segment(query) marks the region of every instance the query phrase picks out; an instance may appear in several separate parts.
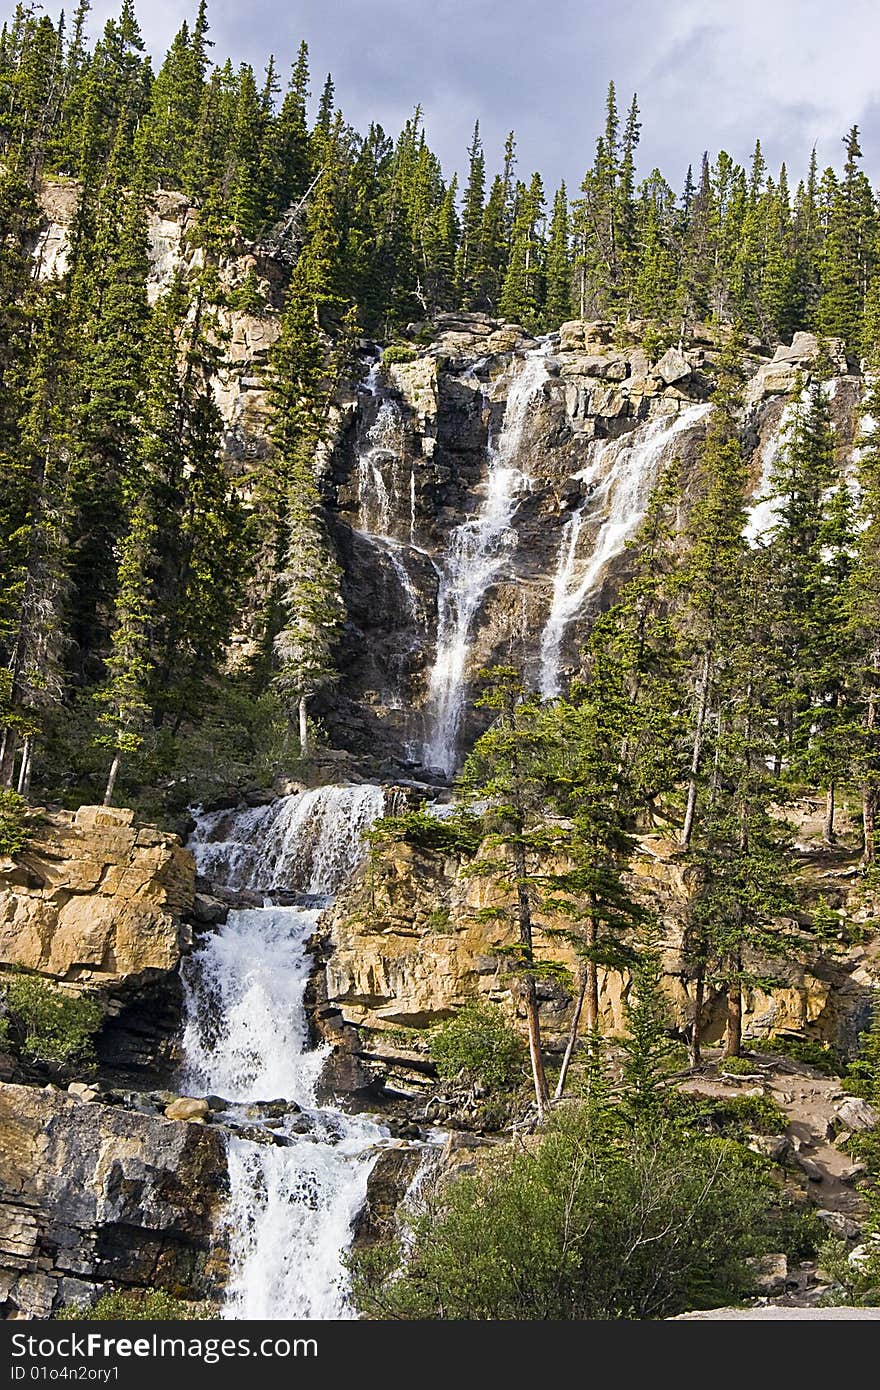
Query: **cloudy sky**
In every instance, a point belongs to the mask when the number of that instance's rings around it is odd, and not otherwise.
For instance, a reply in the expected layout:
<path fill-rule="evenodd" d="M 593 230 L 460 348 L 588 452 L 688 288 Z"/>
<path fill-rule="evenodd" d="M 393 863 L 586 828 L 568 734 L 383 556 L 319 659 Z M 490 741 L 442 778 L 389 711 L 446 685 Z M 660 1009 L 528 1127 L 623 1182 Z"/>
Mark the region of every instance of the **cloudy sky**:
<path fill-rule="evenodd" d="M 435 0 L 208 0 L 215 57 L 248 60 L 261 70 L 270 51 L 286 69 L 303 37 L 310 46 L 314 89 L 331 70 L 345 116 L 361 129 L 373 118 L 394 134 L 418 101 L 425 110 L 430 141 L 446 167 L 461 167 L 474 120 L 480 118 L 491 171 L 497 163 L 507 130 L 517 130 L 520 176 L 539 166 L 551 185 L 564 178 L 574 190 L 592 156 L 609 78 L 615 79 L 622 107 L 636 90 L 644 122 L 639 164 L 644 173 L 657 164 L 678 187 L 689 162 L 722 147 L 745 163 L 758 134 L 771 167 L 785 159 L 795 182 L 816 143 L 821 164 L 840 163 L 840 138 L 854 122 L 862 128 L 866 171 L 880 182 L 880 5 L 870 0 L 712 0 Z M 191 17 L 198 0 L 135 0 L 149 50 L 159 55 L 183 19 Z M 93 0 L 92 32 L 119 8 L 116 0 Z"/>

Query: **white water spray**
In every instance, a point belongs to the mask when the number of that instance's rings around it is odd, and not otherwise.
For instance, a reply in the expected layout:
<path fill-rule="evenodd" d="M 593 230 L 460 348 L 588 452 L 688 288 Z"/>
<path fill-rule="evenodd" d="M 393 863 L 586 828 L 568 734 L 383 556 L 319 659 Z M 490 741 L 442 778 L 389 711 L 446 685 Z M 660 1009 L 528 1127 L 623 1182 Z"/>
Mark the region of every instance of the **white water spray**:
<path fill-rule="evenodd" d="M 466 668 L 472 640 L 473 627 L 486 594 L 517 541 L 511 524 L 520 500 L 531 488 L 531 479 L 516 464 L 533 404 L 547 379 L 546 345 L 528 354 L 512 382 L 507 399 L 503 425 L 496 444 L 490 436 L 485 496 L 475 515 L 454 529 L 442 571 L 438 595 L 437 655 L 428 682 L 429 731 L 424 752 L 424 763 L 450 773 L 455 765 L 458 735 L 466 698 Z"/>
<path fill-rule="evenodd" d="M 590 496 L 570 518 L 563 529 L 548 618 L 541 636 L 539 689 L 545 699 L 559 694 L 561 650 L 566 630 L 595 587 L 609 561 L 622 552 L 644 516 L 647 504 L 671 445 L 677 436 L 699 424 L 711 412 L 711 405 L 701 404 L 689 407 L 671 419 L 662 417 L 619 439 L 600 443 L 581 478 L 594 488 Z M 599 523 L 587 562 L 579 569 L 578 554 L 581 537 L 595 522 Z"/>
<path fill-rule="evenodd" d="M 229 1196 L 223 1216 L 230 1256 L 230 1276 L 223 1316 L 236 1319 L 353 1318 L 343 1260 L 354 1220 L 363 1203 L 376 1148 L 388 1135 L 372 1121 L 316 1105 L 316 1088 L 328 1049 L 311 1047 L 304 998 L 312 966 L 307 947 L 320 915 L 318 907 L 269 907 L 231 911 L 223 929 L 206 937 L 186 966 L 185 1076 L 190 1092 L 219 1095 L 227 1102 L 229 1117 L 241 1123 L 256 1102 L 277 1101 L 270 1124 L 256 1106 L 260 1142 L 233 1133 L 228 1142 Z M 200 872 L 233 888 L 298 890 L 327 900 L 360 860 L 362 831 L 384 810 L 384 792 L 374 785 L 321 788 L 243 812 L 222 811 L 199 816 L 191 845 Z"/>

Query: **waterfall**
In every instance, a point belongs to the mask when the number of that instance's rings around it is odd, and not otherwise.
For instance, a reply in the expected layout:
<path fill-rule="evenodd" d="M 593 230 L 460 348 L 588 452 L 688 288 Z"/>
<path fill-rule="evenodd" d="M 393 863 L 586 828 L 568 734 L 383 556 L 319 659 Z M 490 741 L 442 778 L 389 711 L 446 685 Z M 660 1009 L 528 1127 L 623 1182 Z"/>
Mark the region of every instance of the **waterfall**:
<path fill-rule="evenodd" d="M 384 789 L 368 784 L 360 786 L 328 786 L 281 798 L 268 805 L 241 811 L 222 810 L 199 815 L 190 843 L 200 873 L 212 881 L 232 888 L 246 888 L 269 894 L 280 889 L 319 896 L 335 893 L 360 859 L 362 832 L 384 812 Z"/>
<path fill-rule="evenodd" d="M 352 1318 L 343 1255 L 349 1245 L 353 1220 L 362 1206 L 377 1145 L 387 1142 L 387 1133 L 371 1120 L 317 1105 L 316 1089 L 328 1048 L 311 1046 L 304 999 L 312 966 L 307 947 L 321 913 L 315 904 L 305 907 L 266 906 L 230 912 L 224 928 L 206 936 L 185 965 L 184 1077 L 190 1093 L 222 1096 L 230 1123 L 249 1121 L 258 1138 L 232 1132 L 228 1142 L 229 1195 L 223 1218 L 230 1254 L 230 1274 L 223 1316 L 237 1319 Z M 384 791 L 375 785 L 324 787 L 253 809 L 200 814 L 190 843 L 199 872 L 232 888 L 299 891 L 326 903 L 361 859 L 363 831 L 384 811 Z"/>
<path fill-rule="evenodd" d="M 671 442 L 679 435 L 700 423 L 712 409 L 709 404 L 699 404 L 687 408 L 670 420 L 667 416 L 653 421 L 623 438 L 598 444 L 591 462 L 580 476 L 592 493 L 564 525 L 553 583 L 549 614 L 541 636 L 539 689 L 544 698 L 551 698 L 560 692 L 560 666 L 562 645 L 568 626 L 595 587 L 609 561 L 622 552 L 640 524 Z M 585 529 L 599 521 L 590 553 L 582 569 L 578 567 L 578 545 Z"/>
<path fill-rule="evenodd" d="M 748 511 L 746 523 L 743 534 L 750 546 L 754 547 L 766 540 L 776 525 L 781 498 L 773 490 L 772 476 L 780 450 L 786 443 L 790 428 L 800 406 L 808 401 L 810 387 L 806 384 L 800 397 L 788 401 L 784 406 L 775 427 L 761 449 L 760 462 L 760 476 L 752 504 Z M 836 384 L 832 381 L 824 384 L 826 395 L 831 399 L 829 388 Z"/>
<path fill-rule="evenodd" d="M 466 698 L 466 669 L 475 621 L 487 592 L 515 544 L 517 536 L 511 525 L 520 498 L 531 489 L 531 478 L 515 465 L 533 403 L 547 378 L 547 345 L 527 354 L 510 386 L 502 426 L 497 443 L 489 436 L 486 493 L 475 514 L 452 531 L 448 553 L 442 566 L 438 594 L 438 621 L 436 654 L 428 686 L 429 731 L 423 761 L 450 774 L 455 764 L 458 736 Z"/>
<path fill-rule="evenodd" d="M 358 510 L 363 534 L 387 537 L 399 510 L 396 506 L 396 497 L 399 490 L 401 466 L 406 444 L 405 430 L 398 403 L 390 397 L 381 401 L 375 418 L 358 453 L 357 468 Z M 378 395 L 378 380 L 381 364 L 376 362 L 370 369 L 363 388 L 374 400 Z"/>

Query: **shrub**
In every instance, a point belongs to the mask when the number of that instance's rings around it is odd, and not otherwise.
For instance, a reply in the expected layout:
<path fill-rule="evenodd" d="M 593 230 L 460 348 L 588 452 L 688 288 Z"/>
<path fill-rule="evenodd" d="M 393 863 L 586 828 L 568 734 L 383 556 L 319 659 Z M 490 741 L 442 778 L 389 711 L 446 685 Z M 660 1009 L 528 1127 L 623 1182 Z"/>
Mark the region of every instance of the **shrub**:
<path fill-rule="evenodd" d="M 760 1160 L 727 1140 L 696 1136 L 668 1122 L 632 1127 L 601 1106 L 571 1108 L 557 1114 L 536 1150 L 508 1152 L 486 1172 L 459 1178 L 429 1192 L 421 1210 L 410 1217 L 404 1238 L 353 1260 L 353 1293 L 365 1316 L 385 1318 L 495 1320 L 661 1319 L 693 1307 L 704 1308 L 732 1301 L 750 1286 L 745 1259 L 773 1248 L 772 1212 L 778 1198 Z"/>
<path fill-rule="evenodd" d="M 754 1043 L 755 1051 L 776 1053 L 813 1067 L 829 1075 L 840 1075 L 843 1069 L 838 1055 L 830 1044 L 791 1035 L 782 1035 L 767 1039 L 762 1039 Z"/>
<path fill-rule="evenodd" d="M 483 836 L 483 823 L 481 817 L 470 812 L 458 811 L 449 816 L 436 817 L 423 810 L 412 810 L 399 816 L 385 817 L 376 821 L 367 837 L 371 845 L 379 849 L 389 843 L 405 843 L 428 853 L 467 857 L 475 854 Z"/>
<path fill-rule="evenodd" d="M 406 344 L 392 344 L 384 349 L 382 356 L 383 364 L 387 366 L 395 364 L 404 364 L 414 361 L 419 355 L 418 349 Z"/>
<path fill-rule="evenodd" d="M 0 792 L 0 854 L 14 856 L 24 848 L 28 839 L 27 819 L 28 813 L 27 803 L 17 792 L 3 788 Z"/>
<path fill-rule="evenodd" d="M 784 1110 L 769 1096 L 736 1095 L 710 1102 L 703 1112 L 709 1115 L 714 1125 L 730 1138 L 746 1138 L 749 1134 L 778 1135 L 785 1131 L 788 1121 Z"/>
<path fill-rule="evenodd" d="M 7 1013 L 8 1035 L 23 1055 L 35 1061 L 66 1065 L 89 1062 L 93 1056 L 92 1038 L 103 1022 L 103 1010 L 97 1001 L 90 998 L 65 995 L 37 976 L 26 974 L 13 974 L 5 978 L 2 985 Z"/>
<path fill-rule="evenodd" d="M 527 1056 L 526 1045 L 519 1035 L 507 1022 L 498 1006 L 477 1002 L 465 1006 L 432 1033 L 430 1044 L 431 1053 L 442 1076 L 454 1077 L 462 1073 L 470 1083 L 477 1083 L 489 1089 L 511 1087 L 522 1078 Z"/>
<path fill-rule="evenodd" d="M 209 1304 L 179 1299 L 161 1290 L 148 1289 L 143 1291 L 116 1291 L 104 1294 L 91 1307 L 83 1308 L 68 1306 L 62 1309 L 54 1316 L 59 1320 L 84 1320 L 107 1321 L 137 1320 L 152 1321 L 204 1320 L 212 1317 L 214 1313 Z"/>
<path fill-rule="evenodd" d="M 251 268 L 243 282 L 229 291 L 226 296 L 226 302 L 229 309 L 244 312 L 255 316 L 259 316 L 265 313 L 267 306 L 267 296 L 254 269 Z"/>
<path fill-rule="evenodd" d="M 838 1288 L 826 1298 L 831 1305 L 861 1306 L 880 1306 L 880 1242 L 876 1237 L 867 1241 L 853 1252 L 847 1242 L 838 1238 L 829 1239 L 820 1247 L 819 1254 L 820 1269 Z"/>
<path fill-rule="evenodd" d="M 721 1060 L 718 1067 L 720 1074 L 739 1075 L 753 1075 L 756 1071 L 756 1064 L 747 1058 L 741 1057 L 726 1057 Z"/>

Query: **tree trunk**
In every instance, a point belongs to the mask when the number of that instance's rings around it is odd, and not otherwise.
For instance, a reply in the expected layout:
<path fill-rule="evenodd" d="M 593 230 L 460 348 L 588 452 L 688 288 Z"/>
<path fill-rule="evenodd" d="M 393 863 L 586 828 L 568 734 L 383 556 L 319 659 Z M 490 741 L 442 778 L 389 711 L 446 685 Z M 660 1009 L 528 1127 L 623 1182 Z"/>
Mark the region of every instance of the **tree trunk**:
<path fill-rule="evenodd" d="M 586 972 L 585 1017 L 589 1048 L 592 1053 L 595 1049 L 599 1026 L 599 1009 L 598 972 L 595 959 L 591 956 L 586 959 Z M 588 951 L 594 952 L 597 940 L 596 919 L 592 914 L 586 921 L 585 940 Z"/>
<path fill-rule="evenodd" d="M 104 807 L 112 805 L 112 798 L 114 789 L 121 763 L 121 750 L 116 750 L 113 759 L 110 770 L 103 800 Z"/>
<path fill-rule="evenodd" d="M 728 985 L 727 1022 L 727 1027 L 724 1056 L 729 1057 L 739 1057 L 741 1053 L 742 1037 L 742 987 L 739 975 L 741 962 L 738 956 L 733 961 L 736 978 Z"/>
<path fill-rule="evenodd" d="M 877 776 L 877 756 L 874 744 L 877 734 L 877 698 L 873 688 L 868 701 L 865 724 L 868 740 L 868 758 L 867 779 L 863 791 L 863 861 L 866 866 L 873 865 L 876 856 Z M 876 673 L 880 667 L 880 653 L 875 652 L 872 661 L 872 670 Z"/>
<path fill-rule="evenodd" d="M 14 769 L 17 746 L 17 739 L 15 731 L 12 727 L 7 726 L 3 732 L 2 743 L 0 743 L 0 786 L 11 787 L 14 780 Z"/>
<path fill-rule="evenodd" d="M 304 695 L 299 702 L 299 730 L 300 752 L 303 758 L 308 757 L 309 751 L 307 717 L 307 700 Z"/>
<path fill-rule="evenodd" d="M 549 1098 L 541 1044 L 539 1011 L 534 976 L 529 973 L 522 989 L 522 996 L 527 1015 L 529 1039 L 529 1047 L 539 1120 L 544 1119 Z M 523 844 L 516 844 L 514 848 L 514 859 L 517 876 L 517 911 L 519 927 L 520 944 L 526 948 L 526 966 L 530 965 L 533 960 L 531 909 L 526 878 L 527 871 L 525 851 Z"/>
<path fill-rule="evenodd" d="M 29 793 L 31 780 L 33 748 L 33 736 L 28 736 L 24 742 L 22 750 L 22 759 L 19 772 L 18 784 L 17 789 L 19 794 L 27 800 Z"/>
<path fill-rule="evenodd" d="M 540 1031 L 540 1025 L 536 990 L 534 978 L 528 977 L 523 994 L 528 1024 L 529 1050 L 536 1097 L 539 1122 L 544 1120 L 549 1096 L 543 1060 Z"/>
<path fill-rule="evenodd" d="M 576 1045 L 581 1015 L 587 990 L 588 978 L 587 962 L 582 960 L 579 970 L 579 988 L 571 1021 L 565 1051 L 557 1084 L 554 1095 L 554 1101 L 560 1100 L 563 1094 L 571 1060 Z"/>
<path fill-rule="evenodd" d="M 828 786 L 826 794 L 826 802 L 823 826 L 823 838 L 826 844 L 832 845 L 837 841 L 834 829 L 835 809 L 835 785 L 832 780 Z"/>
<path fill-rule="evenodd" d="M 688 1050 L 689 1054 L 689 1065 L 693 1068 L 700 1067 L 702 1060 L 701 1050 L 702 1036 L 702 1017 L 705 995 L 705 987 L 704 970 L 701 963 L 694 982 L 694 1013 Z"/>
<path fill-rule="evenodd" d="M 699 684 L 699 694 L 689 781 L 685 814 L 680 843 L 682 849 L 687 850 L 692 836 L 697 800 L 697 781 L 701 765 L 704 741 L 705 723 L 708 705 L 710 662 L 710 653 L 708 649 L 704 656 L 701 668 Z"/>

